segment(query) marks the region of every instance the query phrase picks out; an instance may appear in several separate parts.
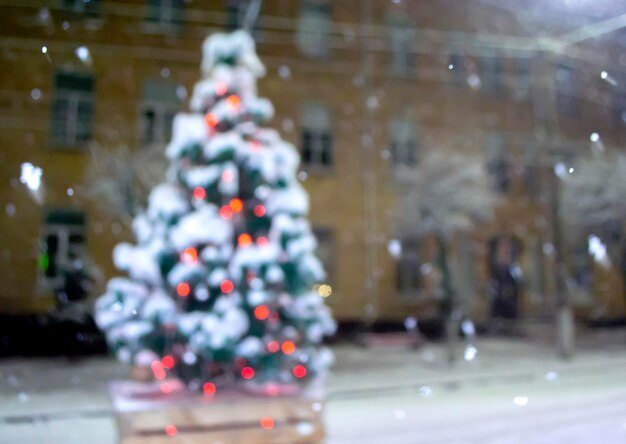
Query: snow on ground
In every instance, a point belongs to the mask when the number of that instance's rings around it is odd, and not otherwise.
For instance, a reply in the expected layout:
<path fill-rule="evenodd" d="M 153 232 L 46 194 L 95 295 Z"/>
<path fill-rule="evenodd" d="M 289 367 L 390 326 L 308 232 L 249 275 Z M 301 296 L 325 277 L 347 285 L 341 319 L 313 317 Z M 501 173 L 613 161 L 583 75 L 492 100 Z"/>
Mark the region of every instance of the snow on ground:
<path fill-rule="evenodd" d="M 504 443 L 572 444 L 598 442 L 609 444 L 626 442 L 626 331 L 614 331 L 606 335 L 584 341 L 577 356 L 571 361 L 557 360 L 549 343 L 515 339 L 480 339 L 475 345 L 478 351 L 475 359 L 469 362 L 461 360 L 452 369 L 445 366 L 445 350 L 441 344 L 428 344 L 414 351 L 401 346 L 383 346 L 367 349 L 349 345 L 333 346 L 337 361 L 328 389 L 328 398 L 324 415 L 329 443 L 429 443 Z M 106 390 L 107 380 L 125 378 L 129 371 L 109 358 L 91 358 L 77 361 L 20 359 L 0 361 L 0 442 L 13 444 L 48 443 L 70 443 L 111 444 L 116 442 L 117 434 Z"/>

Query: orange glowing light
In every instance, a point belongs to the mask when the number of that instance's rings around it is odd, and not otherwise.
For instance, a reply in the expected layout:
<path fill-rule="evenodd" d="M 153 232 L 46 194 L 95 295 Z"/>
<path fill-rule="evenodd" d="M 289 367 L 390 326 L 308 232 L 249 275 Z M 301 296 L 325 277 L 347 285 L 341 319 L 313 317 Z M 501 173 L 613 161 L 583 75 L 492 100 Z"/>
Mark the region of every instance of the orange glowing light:
<path fill-rule="evenodd" d="M 259 236 L 261 237 L 258 237 L 256 242 L 258 246 L 263 246 L 268 244 L 269 242 L 268 238 L 264 236 Z"/>
<path fill-rule="evenodd" d="M 287 355 L 289 355 L 295 352 L 296 348 L 295 343 L 292 341 L 284 341 L 282 344 L 281 348 L 283 353 Z"/>
<path fill-rule="evenodd" d="M 165 369 L 171 369 L 173 368 L 175 364 L 175 360 L 172 356 L 168 355 L 162 358 L 162 364 Z"/>
<path fill-rule="evenodd" d="M 188 283 L 184 282 L 178 284 L 176 290 L 179 296 L 183 297 L 187 297 L 190 293 L 190 287 Z"/>
<path fill-rule="evenodd" d="M 232 218 L 233 214 L 233 212 L 230 206 L 225 205 L 220 208 L 220 216 L 225 219 L 229 219 Z"/>
<path fill-rule="evenodd" d="M 294 376 L 298 378 L 302 378 L 306 376 L 307 372 L 306 368 L 305 367 L 301 365 L 298 365 L 293 368 L 293 372 Z"/>
<path fill-rule="evenodd" d="M 272 429 L 274 426 L 274 420 L 270 417 L 264 417 L 260 419 L 260 424 L 262 428 L 268 430 L 268 429 Z"/>
<path fill-rule="evenodd" d="M 252 237 L 248 234 L 246 233 L 242 233 L 244 234 L 239 235 L 238 240 L 239 246 L 244 247 L 250 246 L 252 243 Z"/>
<path fill-rule="evenodd" d="M 278 352 L 278 351 L 280 348 L 280 344 L 276 341 L 271 341 L 267 344 L 267 348 L 269 352 L 274 353 Z"/>
<path fill-rule="evenodd" d="M 266 210 L 264 206 L 259 204 L 255 206 L 253 211 L 254 211 L 255 216 L 259 217 L 263 217 L 266 213 Z"/>
<path fill-rule="evenodd" d="M 203 390 L 204 394 L 210 396 L 214 395 L 216 391 L 216 387 L 215 384 L 208 382 L 203 385 Z"/>
<path fill-rule="evenodd" d="M 242 200 L 237 198 L 233 198 L 230 202 L 230 207 L 234 213 L 238 213 L 242 211 L 243 209 L 243 204 Z"/>
<path fill-rule="evenodd" d="M 234 285 L 232 281 L 228 280 L 224 280 L 220 285 L 220 288 L 222 292 L 226 294 L 231 293 L 234 289 Z"/>
<path fill-rule="evenodd" d="M 193 247 L 187 247 L 181 254 L 181 260 L 186 263 L 191 264 L 195 264 L 198 260 L 198 254 L 197 250 Z"/>
<path fill-rule="evenodd" d="M 213 113 L 208 113 L 207 115 L 206 113 L 204 120 L 205 120 L 205 124 L 210 128 L 214 128 L 217 126 L 218 122 L 217 116 Z"/>
<path fill-rule="evenodd" d="M 270 313 L 269 309 L 265 305 L 261 305 L 257 307 L 256 307 L 254 311 L 254 314 L 256 318 L 260 320 L 264 320 L 268 318 Z"/>
<path fill-rule="evenodd" d="M 250 367 L 245 367 L 241 370 L 241 374 L 244 379 L 251 379 L 253 378 L 255 373 L 254 371 L 255 370 Z"/>
<path fill-rule="evenodd" d="M 229 107 L 234 110 L 235 110 L 240 107 L 241 102 L 240 98 L 235 95 L 231 95 L 227 97 L 226 102 Z"/>

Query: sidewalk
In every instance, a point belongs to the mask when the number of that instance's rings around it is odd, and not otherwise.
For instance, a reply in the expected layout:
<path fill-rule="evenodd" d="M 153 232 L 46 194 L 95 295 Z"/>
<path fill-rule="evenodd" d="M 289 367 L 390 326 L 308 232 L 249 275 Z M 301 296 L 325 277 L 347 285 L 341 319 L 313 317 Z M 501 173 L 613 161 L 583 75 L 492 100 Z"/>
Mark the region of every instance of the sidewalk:
<path fill-rule="evenodd" d="M 611 403 L 616 394 L 626 400 L 626 329 L 590 332 L 580 339 L 578 354 L 568 362 L 557 359 L 552 343 L 521 338 L 479 338 L 475 344 L 475 357 L 467 361 L 463 359 L 463 348 L 459 348 L 459 360 L 452 368 L 446 364 L 444 343 L 427 344 L 416 350 L 397 345 L 363 348 L 348 344 L 340 344 L 333 347 L 336 357 L 336 364 L 328 383 L 326 419 L 330 442 L 351 442 L 350 433 L 369 430 L 374 437 L 398 432 L 398 417 L 407 418 L 414 415 L 444 428 L 452 420 L 469 421 L 468 412 L 494 416 L 505 424 L 510 418 L 497 418 L 497 414 L 517 407 L 512 401 L 514 393 L 532 394 L 533 406 L 541 405 L 550 411 L 560 402 L 581 402 L 620 407 Z M 0 361 L 0 441 L 14 444 L 29 443 L 70 443 L 111 444 L 116 442 L 116 430 L 107 391 L 108 380 L 126 378 L 129 371 L 111 358 L 90 358 L 78 361 L 59 359 L 25 359 Z M 409 426 L 398 442 L 410 435 L 414 430 Z M 365 423 L 354 422 L 357 416 Z"/>

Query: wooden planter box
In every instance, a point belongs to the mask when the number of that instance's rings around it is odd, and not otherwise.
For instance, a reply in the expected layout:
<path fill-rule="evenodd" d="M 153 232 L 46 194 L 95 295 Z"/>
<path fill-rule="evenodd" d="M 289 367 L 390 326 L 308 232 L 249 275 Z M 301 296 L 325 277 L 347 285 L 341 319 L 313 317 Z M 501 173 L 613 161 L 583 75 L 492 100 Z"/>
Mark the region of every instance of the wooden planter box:
<path fill-rule="evenodd" d="M 161 392 L 160 383 L 143 383 L 127 381 L 116 381 L 111 384 L 110 392 L 116 414 L 120 444 L 214 444 L 321 443 L 324 437 L 324 429 L 321 419 L 322 403 L 321 396 L 314 395 L 310 390 L 295 396 L 279 396 L 253 395 L 235 390 L 220 390 L 212 396 L 186 391 L 178 382 L 168 382 L 173 391 L 167 395 Z"/>

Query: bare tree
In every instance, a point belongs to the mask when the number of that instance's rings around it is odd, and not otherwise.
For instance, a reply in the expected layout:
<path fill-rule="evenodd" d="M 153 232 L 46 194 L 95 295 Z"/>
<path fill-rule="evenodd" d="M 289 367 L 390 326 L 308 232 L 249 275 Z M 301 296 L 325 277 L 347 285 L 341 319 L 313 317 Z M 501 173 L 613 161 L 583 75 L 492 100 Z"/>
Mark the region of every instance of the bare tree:
<path fill-rule="evenodd" d="M 399 169 L 398 174 L 404 189 L 400 200 L 402 210 L 398 212 L 398 228 L 401 234 L 418 236 L 433 235 L 437 240 L 439 248 L 439 266 L 442 274 L 443 300 L 441 304 L 442 313 L 446 320 L 446 332 L 450 346 L 448 357 L 451 363 L 455 358 L 453 339 L 458 326 L 457 301 L 452 282 L 449 261 L 449 243 L 456 233 L 472 231 L 478 221 L 489 218 L 497 201 L 497 197 L 490 182 L 484 163 L 480 157 L 462 153 L 442 151 L 431 151 L 422 157 L 416 167 Z"/>
<path fill-rule="evenodd" d="M 90 160 L 85 175 L 86 195 L 94 202 L 103 213 L 113 216 L 126 225 L 130 227 L 134 217 L 146 204 L 149 192 L 154 186 L 163 181 L 167 164 L 163 151 L 156 149 L 144 149 L 132 150 L 125 146 L 121 146 L 116 149 L 108 149 L 97 146 L 91 149 Z"/>
<path fill-rule="evenodd" d="M 626 153 L 621 152 L 594 153 L 582 158 L 568 171 L 563 170 L 561 175 L 563 180 L 561 212 L 562 217 L 574 235 L 587 234 L 592 234 L 599 238 L 606 247 L 608 265 L 622 272 L 622 279 L 626 289 L 626 234 L 624 228 L 624 224 L 626 220 Z"/>

